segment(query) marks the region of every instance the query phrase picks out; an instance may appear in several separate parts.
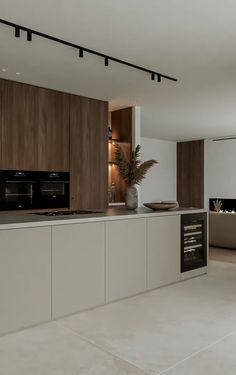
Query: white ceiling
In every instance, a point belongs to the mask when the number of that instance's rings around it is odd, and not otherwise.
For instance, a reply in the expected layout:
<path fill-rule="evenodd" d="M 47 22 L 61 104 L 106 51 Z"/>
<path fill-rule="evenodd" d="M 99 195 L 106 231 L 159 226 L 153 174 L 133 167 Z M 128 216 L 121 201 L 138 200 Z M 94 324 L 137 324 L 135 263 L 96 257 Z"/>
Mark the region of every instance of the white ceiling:
<path fill-rule="evenodd" d="M 0 25 L 0 68 L 8 68 L 7 72 L 0 71 L 0 76 L 7 78 L 110 101 L 111 108 L 130 105 L 142 105 L 142 136 L 173 140 L 187 140 L 236 134 L 236 0 L 230 0 L 63 0 L 0 0 L 0 17 L 55 36 L 161 72 L 178 78 L 178 83 L 164 80 L 160 84 L 150 80 L 149 75 L 112 62 L 106 69 L 101 59 L 88 54 L 83 60 L 77 57 L 77 52 L 72 49 L 35 37 L 32 43 L 25 42 L 25 34 L 19 39 L 14 38 L 13 29 Z M 22 72 L 20 76 L 15 75 L 16 70 Z"/>

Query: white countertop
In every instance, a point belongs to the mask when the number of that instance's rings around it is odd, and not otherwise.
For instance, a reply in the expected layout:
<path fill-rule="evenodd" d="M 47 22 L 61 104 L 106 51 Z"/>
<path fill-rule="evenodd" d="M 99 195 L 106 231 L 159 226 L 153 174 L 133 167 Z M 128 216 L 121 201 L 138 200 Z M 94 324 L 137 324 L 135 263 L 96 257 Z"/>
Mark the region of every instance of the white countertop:
<path fill-rule="evenodd" d="M 34 214 L 0 214 L 0 230 L 7 229 L 48 226 L 61 225 L 80 223 L 94 222 L 105 221 L 143 218 L 152 217 L 165 216 L 187 214 L 199 213 L 208 211 L 206 209 L 184 208 L 174 209 L 163 211 L 154 211 L 144 207 L 141 207 L 135 210 L 128 210 L 122 207 L 123 208 L 108 208 L 104 213 L 90 214 L 75 215 L 57 216 L 46 216 Z"/>

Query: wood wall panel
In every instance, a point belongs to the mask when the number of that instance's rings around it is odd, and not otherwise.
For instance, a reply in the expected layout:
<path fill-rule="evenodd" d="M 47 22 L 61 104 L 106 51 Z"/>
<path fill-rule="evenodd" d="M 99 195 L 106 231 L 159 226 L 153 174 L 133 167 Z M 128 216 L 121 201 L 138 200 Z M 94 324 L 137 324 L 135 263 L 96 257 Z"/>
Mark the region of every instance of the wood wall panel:
<path fill-rule="evenodd" d="M 199 139 L 199 141 L 181 142 L 177 144 L 177 197 L 180 207 L 189 207 L 204 208 L 204 141 Z"/>
<path fill-rule="evenodd" d="M 37 158 L 36 162 L 38 170 L 55 171 L 69 171 L 69 95 L 55 91 L 40 88 L 38 94 L 38 105 L 39 111 L 37 135 Z"/>
<path fill-rule="evenodd" d="M 38 116 L 37 99 L 38 88 L 32 86 L 10 81 L 1 80 L 2 88 L 1 111 L 1 121 L 2 127 L 1 148 L 2 152 L 1 169 L 16 169 L 31 170 L 35 169 L 36 149 L 36 136 L 35 127 L 37 123 Z"/>
<path fill-rule="evenodd" d="M 108 189 L 107 185 L 108 175 L 107 167 L 108 163 L 108 103 L 97 100 L 71 95 L 70 100 L 70 187 L 71 191 L 70 198 L 70 209 L 103 209 L 107 207 L 108 201 Z"/>
<path fill-rule="evenodd" d="M 37 87 L 21 83 L 5 80 L 0 80 L 1 84 L 1 150 L 0 169 L 5 169 L 51 171 L 69 171 L 69 95 L 52 90 Z"/>

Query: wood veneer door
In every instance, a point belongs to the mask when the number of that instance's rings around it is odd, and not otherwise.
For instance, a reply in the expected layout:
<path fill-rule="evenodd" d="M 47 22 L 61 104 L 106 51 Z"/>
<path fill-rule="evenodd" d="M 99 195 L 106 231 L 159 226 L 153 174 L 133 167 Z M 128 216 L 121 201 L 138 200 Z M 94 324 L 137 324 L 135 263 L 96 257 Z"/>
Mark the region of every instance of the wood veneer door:
<path fill-rule="evenodd" d="M 31 170 L 35 168 L 36 150 L 35 146 L 36 142 L 35 127 L 37 126 L 38 114 L 37 100 L 38 88 L 33 86 L 5 80 L 1 80 L 1 150 L 0 169 L 16 169 Z"/>
<path fill-rule="evenodd" d="M 70 205 L 71 209 L 103 209 L 107 207 L 108 201 L 108 189 L 107 185 L 108 175 L 108 150 L 107 146 L 108 142 L 108 103 L 102 101 L 71 95 L 70 100 Z"/>
<path fill-rule="evenodd" d="M 36 169 L 44 171 L 69 171 L 69 95 L 55 91 L 42 88 L 38 88 L 38 126 L 36 130 L 37 136 L 37 152 Z"/>
<path fill-rule="evenodd" d="M 203 139 L 198 141 L 182 142 L 177 143 L 177 198 L 180 206 L 185 207 L 189 207 L 204 208 L 204 143 Z"/>

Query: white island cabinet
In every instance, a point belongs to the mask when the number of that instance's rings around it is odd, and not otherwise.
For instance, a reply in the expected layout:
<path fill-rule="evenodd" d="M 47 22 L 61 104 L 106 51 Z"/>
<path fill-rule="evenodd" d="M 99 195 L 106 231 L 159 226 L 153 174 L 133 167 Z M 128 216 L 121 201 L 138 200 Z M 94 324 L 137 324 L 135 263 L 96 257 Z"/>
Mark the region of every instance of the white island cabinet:
<path fill-rule="evenodd" d="M 22 229 L 0 230 L 0 334 L 17 330 L 51 320 L 51 227 L 42 227 L 40 228 L 28 228 Z"/>
<path fill-rule="evenodd" d="M 53 264 L 52 271 L 52 314 L 53 318 L 57 318 L 94 307 L 105 303 L 105 226 L 103 222 L 97 222 L 95 223 L 88 223 L 64 225 L 60 225 L 52 227 L 52 260 Z"/>
<path fill-rule="evenodd" d="M 181 227 L 182 215 L 204 213 L 205 210 L 181 210 L 162 212 L 151 211 L 142 207 L 134 211 L 129 211 L 120 209 L 110 210 L 103 214 L 69 216 L 58 218 L 48 217 L 44 219 L 42 215 L 0 216 L 0 335 L 72 314 L 166 285 L 177 282 L 190 277 L 194 277 L 207 272 L 207 266 L 181 273 Z"/>
<path fill-rule="evenodd" d="M 135 219 L 111 221 L 106 223 L 106 282 L 107 302 L 109 302 L 133 295 L 145 291 L 146 287 L 146 220 L 142 218 L 140 219 Z"/>
<path fill-rule="evenodd" d="M 180 234 L 180 215 L 176 216 L 155 217 L 147 219 L 147 257 L 148 289 L 153 289 L 165 285 L 176 282 L 180 280 L 180 263 L 181 259 L 180 252 L 181 243 Z"/>

